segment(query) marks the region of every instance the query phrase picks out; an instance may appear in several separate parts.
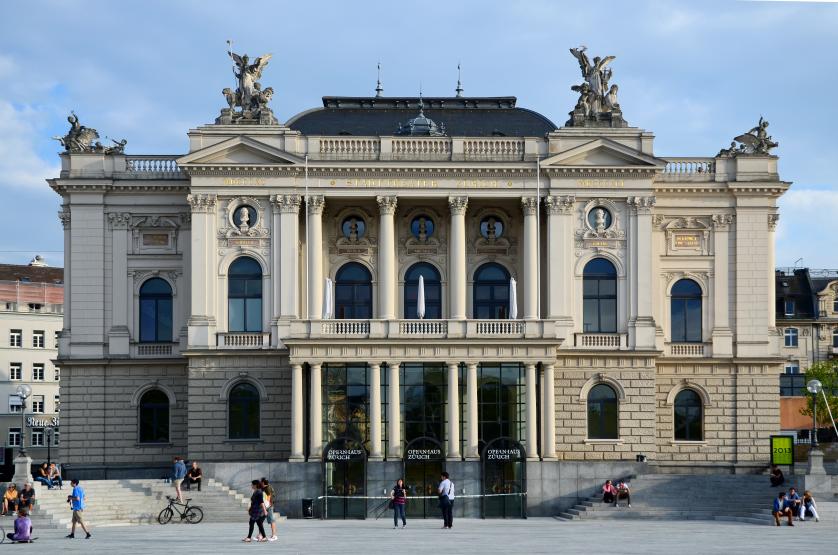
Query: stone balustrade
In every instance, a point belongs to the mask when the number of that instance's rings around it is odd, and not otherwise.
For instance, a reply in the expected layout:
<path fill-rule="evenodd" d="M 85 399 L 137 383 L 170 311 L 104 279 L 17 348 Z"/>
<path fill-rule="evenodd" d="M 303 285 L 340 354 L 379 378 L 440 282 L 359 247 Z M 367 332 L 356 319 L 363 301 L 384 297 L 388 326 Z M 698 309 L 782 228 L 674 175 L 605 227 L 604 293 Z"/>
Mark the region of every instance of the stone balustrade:
<path fill-rule="evenodd" d="M 169 343 L 136 343 L 132 345 L 132 356 L 139 358 L 171 357 L 178 354 L 177 351 L 177 344 Z"/>
<path fill-rule="evenodd" d="M 392 158 L 395 160 L 451 160 L 451 139 L 446 137 L 420 138 L 410 137 L 412 138 L 396 138 L 392 140 Z"/>
<path fill-rule="evenodd" d="M 663 180 L 679 180 L 684 179 L 702 181 L 713 181 L 715 178 L 715 159 L 706 157 L 682 157 L 678 158 L 665 158 L 666 164 L 662 176 Z"/>
<path fill-rule="evenodd" d="M 670 343 L 668 346 L 668 355 L 675 357 L 705 357 L 707 352 L 709 352 L 708 346 L 702 343 Z"/>
<path fill-rule="evenodd" d="M 470 161 L 523 161 L 525 152 L 525 141 L 520 139 L 496 138 L 486 139 L 465 139 L 463 142 L 463 155 L 465 160 Z"/>
<path fill-rule="evenodd" d="M 401 320 L 399 323 L 399 336 L 446 336 L 448 332 L 448 324 L 446 320 Z"/>
<path fill-rule="evenodd" d="M 617 350 L 626 348 L 627 343 L 626 338 L 626 334 L 613 333 L 578 333 L 574 335 L 574 348 L 587 349 Z"/>
<path fill-rule="evenodd" d="M 185 177 L 176 163 L 177 156 L 161 156 L 133 155 L 125 157 L 126 167 L 126 172 L 132 174 L 138 178 L 166 178 L 181 179 Z"/>
<path fill-rule="evenodd" d="M 350 336 L 357 337 L 370 335 L 370 320 L 329 320 L 321 322 L 321 333 L 325 336 Z"/>
<path fill-rule="evenodd" d="M 217 344 L 219 348 L 232 349 L 247 349 L 270 348 L 270 333 L 266 332 L 227 332 L 227 333 L 217 333 Z"/>
<path fill-rule="evenodd" d="M 349 137 L 327 138 L 320 138 L 319 153 L 319 158 L 326 160 L 375 160 L 379 158 L 381 145 L 378 137 Z"/>

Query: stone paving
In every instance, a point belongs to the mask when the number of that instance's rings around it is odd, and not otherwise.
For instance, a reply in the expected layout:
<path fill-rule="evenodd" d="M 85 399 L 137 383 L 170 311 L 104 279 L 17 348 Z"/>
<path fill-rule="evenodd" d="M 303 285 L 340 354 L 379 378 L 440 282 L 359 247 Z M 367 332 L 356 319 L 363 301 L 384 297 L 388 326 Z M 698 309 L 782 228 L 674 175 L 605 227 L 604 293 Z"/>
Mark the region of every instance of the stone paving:
<path fill-rule="evenodd" d="M 512 521 L 460 519 L 455 521 L 453 530 L 441 530 L 437 520 L 410 520 L 406 529 L 393 530 L 391 520 L 379 520 L 353 521 L 318 521 L 290 520 L 279 525 L 280 540 L 272 543 L 243 544 L 240 540 L 246 533 L 246 521 L 240 525 L 213 523 L 186 525 L 115 527 L 93 528 L 93 539 L 66 540 L 64 530 L 41 530 L 34 545 L 0 546 L 18 552 L 61 554 L 80 553 L 116 553 L 120 555 L 172 553 L 202 554 L 240 552 L 381 554 L 404 553 L 464 554 L 479 553 L 557 553 L 660 554 L 761 553 L 835 553 L 838 528 L 834 524 L 812 523 L 781 528 L 733 523 L 705 522 L 561 522 L 546 517 Z"/>

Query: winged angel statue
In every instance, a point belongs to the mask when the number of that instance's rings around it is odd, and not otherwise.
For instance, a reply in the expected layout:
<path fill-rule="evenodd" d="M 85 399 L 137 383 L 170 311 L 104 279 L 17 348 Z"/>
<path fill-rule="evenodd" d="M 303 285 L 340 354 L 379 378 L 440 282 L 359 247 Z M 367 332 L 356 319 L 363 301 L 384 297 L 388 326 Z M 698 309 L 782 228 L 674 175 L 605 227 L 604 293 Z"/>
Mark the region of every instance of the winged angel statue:
<path fill-rule="evenodd" d="M 735 137 L 731 144 L 730 148 L 721 150 L 717 156 L 722 157 L 735 157 L 742 154 L 749 155 L 765 155 L 769 154 L 771 149 L 775 148 L 780 145 L 768 134 L 767 130 L 769 123 L 761 116 L 757 125 L 745 133 Z"/>
<path fill-rule="evenodd" d="M 240 55 L 228 50 L 228 54 L 234 63 L 233 72 L 237 82 L 237 88 L 235 92 L 226 87 L 222 92 L 227 100 L 228 108 L 223 110 L 219 123 L 231 123 L 243 120 L 250 121 L 258 120 L 258 123 L 275 124 L 276 120 L 271 110 L 267 106 L 273 95 L 273 88 L 268 87 L 263 90 L 259 81 L 265 68 L 273 55 L 269 54 L 258 57 L 251 63 L 247 54 Z M 242 108 L 240 112 L 235 111 L 236 107 Z"/>
<path fill-rule="evenodd" d="M 621 111 L 617 97 L 618 85 L 608 85 L 612 75 L 612 71 L 608 66 L 616 56 L 596 57 L 591 61 L 586 53 L 587 49 L 584 45 L 577 48 L 571 48 L 570 52 L 577 59 L 584 80 L 581 84 L 572 86 L 571 89 L 581 94 L 567 124 L 577 126 L 592 125 L 599 126 L 603 125 L 622 126 L 626 125 L 622 118 Z"/>
<path fill-rule="evenodd" d="M 106 154 L 123 153 L 127 140 L 118 141 L 111 139 L 115 146 L 106 146 L 97 140 L 100 137 L 96 129 L 87 127 L 81 124 L 77 115 L 72 110 L 67 120 L 70 124 L 70 128 L 66 135 L 52 137 L 56 140 L 59 141 L 67 153 L 102 153 Z"/>

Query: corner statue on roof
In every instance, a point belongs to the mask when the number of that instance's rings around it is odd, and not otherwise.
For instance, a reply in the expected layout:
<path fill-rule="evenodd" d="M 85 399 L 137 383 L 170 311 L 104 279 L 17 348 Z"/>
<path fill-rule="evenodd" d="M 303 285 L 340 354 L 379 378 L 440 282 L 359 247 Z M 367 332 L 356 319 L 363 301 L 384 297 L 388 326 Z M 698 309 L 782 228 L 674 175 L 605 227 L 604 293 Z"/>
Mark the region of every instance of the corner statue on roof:
<path fill-rule="evenodd" d="M 770 150 L 780 145 L 766 132 L 769 122 L 762 117 L 760 117 L 758 125 L 747 132 L 735 137 L 731 144 L 730 148 L 721 150 L 717 156 L 722 157 L 735 157 L 741 155 L 770 155 Z"/>
<path fill-rule="evenodd" d="M 67 120 L 70 124 L 70 128 L 66 135 L 52 137 L 61 143 L 67 153 L 79 153 L 120 154 L 124 153 L 124 148 L 127 143 L 127 140 L 118 141 L 111 139 L 115 146 L 106 146 L 97 140 L 101 137 L 96 129 L 81 125 L 78 117 L 72 110 Z"/>
<path fill-rule="evenodd" d="M 263 88 L 258 81 L 273 55 L 269 54 L 258 57 L 251 63 L 247 54 L 240 55 L 228 50 L 228 54 L 234 63 L 233 72 L 237 82 L 237 87 L 234 92 L 229 88 L 223 89 L 222 93 L 225 97 L 228 107 L 221 110 L 221 116 L 217 118 L 216 123 L 223 124 L 252 124 L 275 125 L 277 121 L 268 105 L 274 92 L 272 87 Z M 242 109 L 236 112 L 237 107 Z"/>
<path fill-rule="evenodd" d="M 578 48 L 571 48 L 570 52 L 577 59 L 584 80 L 582 84 L 571 86 L 572 91 L 581 93 L 577 103 L 566 125 L 574 127 L 626 127 L 627 123 L 622 119 L 622 115 L 617 98 L 618 87 L 614 85 L 609 87 L 609 81 L 612 75 L 612 70 L 607 66 L 617 57 L 613 56 L 594 57 L 592 62 L 587 55 L 585 45 Z"/>

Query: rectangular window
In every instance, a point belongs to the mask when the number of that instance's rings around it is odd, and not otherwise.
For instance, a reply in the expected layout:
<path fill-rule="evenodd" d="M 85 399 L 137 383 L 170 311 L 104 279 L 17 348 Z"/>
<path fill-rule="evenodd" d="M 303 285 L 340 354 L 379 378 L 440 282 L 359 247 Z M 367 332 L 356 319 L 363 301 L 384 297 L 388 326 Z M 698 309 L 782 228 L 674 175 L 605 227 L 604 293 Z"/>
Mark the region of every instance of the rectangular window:
<path fill-rule="evenodd" d="M 798 347 L 798 328 L 786 328 L 784 332 L 784 343 L 785 347 Z"/>
<path fill-rule="evenodd" d="M 54 401 L 55 413 L 59 413 L 60 411 L 60 395 L 55 393 L 54 397 Z"/>
<path fill-rule="evenodd" d="M 443 444 L 446 438 L 447 412 L 447 379 L 448 371 L 446 365 L 431 363 L 405 363 L 400 366 L 400 376 L 402 428 L 401 435 L 404 445 L 419 437 L 429 437 Z"/>
<path fill-rule="evenodd" d="M 44 381 L 44 364 L 33 364 L 33 381 Z"/>
<path fill-rule="evenodd" d="M 364 364 L 324 364 L 321 369 L 323 380 L 323 440 L 327 443 L 337 438 L 346 437 L 358 439 L 369 449 L 369 399 L 370 367 Z"/>
<path fill-rule="evenodd" d="M 59 347 L 60 331 L 61 330 L 56 330 L 54 333 L 54 344 L 56 349 Z"/>
<path fill-rule="evenodd" d="M 10 347 L 22 347 L 22 331 L 19 329 L 10 330 Z"/>
<path fill-rule="evenodd" d="M 525 370 L 523 365 L 515 363 L 481 363 L 478 367 L 478 430 L 480 443 L 487 443 L 499 437 L 509 437 L 524 444 L 527 449 L 524 431 L 526 403 Z"/>
<path fill-rule="evenodd" d="M 21 363 L 10 363 L 10 381 L 18 381 L 22 379 L 22 367 Z"/>
<path fill-rule="evenodd" d="M 60 441 L 59 440 L 60 436 L 60 432 L 58 427 L 53 428 L 53 435 L 52 433 L 53 441 L 53 446 L 56 447 L 60 445 Z"/>
<path fill-rule="evenodd" d="M 786 299 L 784 304 L 785 310 L 785 316 L 793 316 L 795 313 L 795 301 L 792 299 Z"/>
<path fill-rule="evenodd" d="M 54 381 L 60 381 L 60 367 L 54 367 Z"/>
<path fill-rule="evenodd" d="M 795 373 L 785 373 L 780 376 L 780 395 L 783 397 L 800 397 L 805 396 L 805 374 Z M 799 372 L 799 368 L 795 366 L 793 368 L 796 372 Z M 787 372 L 789 371 L 789 367 L 787 365 Z"/>
<path fill-rule="evenodd" d="M 790 362 L 785 364 L 785 374 L 799 374 L 800 372 L 799 366 L 798 364 L 793 362 Z"/>
<path fill-rule="evenodd" d="M 19 396 L 15 394 L 9 394 L 9 413 L 22 413 L 22 402 Z"/>
<path fill-rule="evenodd" d="M 838 297 L 837 295 L 833 302 L 833 312 L 838 313 Z"/>
<path fill-rule="evenodd" d="M 20 446 L 21 442 L 21 428 L 9 428 L 8 437 L 8 442 L 9 446 Z"/>
<path fill-rule="evenodd" d="M 45 348 L 45 336 L 44 331 L 40 330 L 33 331 L 33 348 Z"/>
<path fill-rule="evenodd" d="M 31 445 L 34 447 L 45 446 L 44 439 L 44 428 L 32 428 L 31 433 Z"/>
<path fill-rule="evenodd" d="M 40 414 L 44 413 L 44 395 L 37 395 L 32 397 L 32 412 Z"/>

